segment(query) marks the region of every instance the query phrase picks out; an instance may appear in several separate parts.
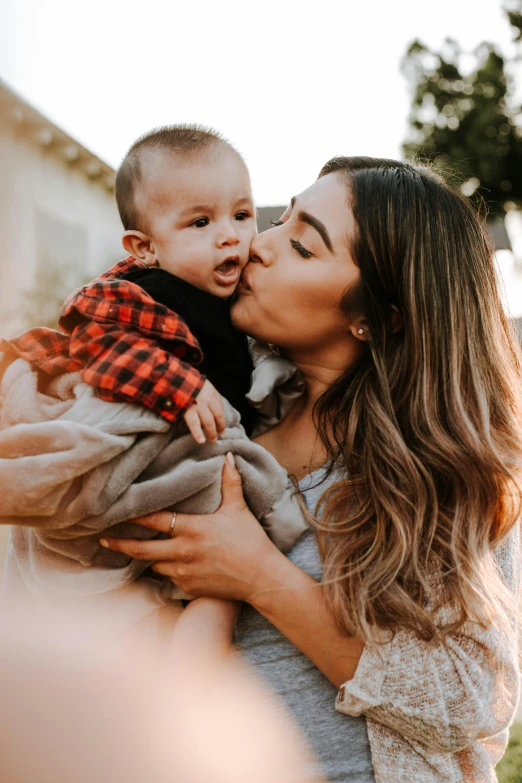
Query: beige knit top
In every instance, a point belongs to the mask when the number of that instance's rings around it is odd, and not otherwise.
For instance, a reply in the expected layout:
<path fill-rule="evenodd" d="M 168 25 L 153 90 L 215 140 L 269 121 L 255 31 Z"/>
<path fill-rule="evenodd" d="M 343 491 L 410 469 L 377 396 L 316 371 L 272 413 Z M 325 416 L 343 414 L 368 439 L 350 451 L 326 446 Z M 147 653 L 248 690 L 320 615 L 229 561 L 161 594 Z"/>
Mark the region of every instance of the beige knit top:
<path fill-rule="evenodd" d="M 366 645 L 354 677 L 340 688 L 335 706 L 340 712 L 354 716 L 364 714 L 366 718 L 376 783 L 488 783 L 497 779 L 493 768 L 504 752 L 508 737 L 508 727 L 515 714 L 519 691 L 518 655 L 516 633 L 503 635 L 498 627 L 482 628 L 470 621 L 456 634 L 440 642 L 428 643 L 416 637 L 412 632 L 400 629 L 384 644 Z M 517 525 L 494 554 L 505 582 L 517 596 L 520 583 L 520 532 Z M 450 610 L 448 605 L 439 612 L 441 621 L 449 617 Z M 439 592 L 434 579 L 434 595 Z"/>

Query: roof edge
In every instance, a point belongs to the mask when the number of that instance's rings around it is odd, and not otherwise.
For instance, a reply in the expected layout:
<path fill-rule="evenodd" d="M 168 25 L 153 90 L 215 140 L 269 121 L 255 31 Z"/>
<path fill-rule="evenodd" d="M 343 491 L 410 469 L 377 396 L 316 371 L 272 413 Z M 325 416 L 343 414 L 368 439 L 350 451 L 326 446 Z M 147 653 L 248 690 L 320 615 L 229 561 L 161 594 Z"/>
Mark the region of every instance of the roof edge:
<path fill-rule="evenodd" d="M 65 164 L 75 170 L 80 172 L 89 180 L 98 183 L 110 192 L 114 192 L 115 169 L 77 141 L 54 123 L 23 98 L 0 77 L 0 109 L 1 113 L 8 123 L 13 125 L 23 137 L 43 149 L 47 149 Z"/>

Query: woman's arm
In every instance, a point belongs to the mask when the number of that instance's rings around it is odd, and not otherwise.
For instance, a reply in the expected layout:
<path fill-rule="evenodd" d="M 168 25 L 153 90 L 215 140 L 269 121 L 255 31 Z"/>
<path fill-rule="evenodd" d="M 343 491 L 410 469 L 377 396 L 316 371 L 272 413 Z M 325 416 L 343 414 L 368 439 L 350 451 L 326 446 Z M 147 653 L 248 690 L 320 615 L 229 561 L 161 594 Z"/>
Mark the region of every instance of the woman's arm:
<path fill-rule="evenodd" d="M 321 590 L 313 579 L 277 553 L 283 561 L 279 574 L 274 567 L 274 581 L 279 580 L 280 589 L 264 591 L 252 597 L 251 603 L 304 653 L 337 687 L 341 685 L 335 707 L 341 712 L 355 716 L 362 714 L 432 752 L 445 753 L 463 750 L 473 741 L 493 737 L 503 731 L 514 719 L 519 693 L 518 651 L 514 616 L 510 627 L 496 626 L 484 628 L 470 621 L 456 633 L 438 642 L 426 642 L 410 631 L 398 628 L 391 641 L 365 645 L 361 642 L 341 636 L 338 632 Z M 515 577 L 508 579 L 509 587 L 517 594 L 520 563 L 518 527 L 496 554 L 503 572 Z"/>
<path fill-rule="evenodd" d="M 368 645 L 339 635 L 318 583 L 278 553 L 279 572 L 274 568 L 274 582 L 279 581 L 280 589 L 264 591 L 252 597 L 251 603 L 314 663 L 337 687 L 341 685 L 335 707 L 341 712 L 355 716 L 361 714 L 436 753 L 446 753 L 462 750 L 475 740 L 496 736 L 510 724 L 515 714 L 519 692 L 518 652 L 514 616 L 511 628 L 483 627 L 469 621 L 458 633 L 438 642 L 426 642 L 407 629 L 398 629 L 392 640 Z M 518 572 L 520 567 L 518 530 L 514 530 L 507 542 L 496 554 L 504 573 Z M 517 576 L 510 588 L 517 590 Z"/>
<path fill-rule="evenodd" d="M 252 593 L 248 601 L 253 607 L 276 627 L 300 650 L 305 654 L 326 677 L 337 687 L 354 677 L 364 646 L 362 641 L 348 637 L 339 631 L 332 613 L 327 605 L 322 587 L 318 582 L 276 550 L 270 565 L 270 582 L 266 587 Z"/>

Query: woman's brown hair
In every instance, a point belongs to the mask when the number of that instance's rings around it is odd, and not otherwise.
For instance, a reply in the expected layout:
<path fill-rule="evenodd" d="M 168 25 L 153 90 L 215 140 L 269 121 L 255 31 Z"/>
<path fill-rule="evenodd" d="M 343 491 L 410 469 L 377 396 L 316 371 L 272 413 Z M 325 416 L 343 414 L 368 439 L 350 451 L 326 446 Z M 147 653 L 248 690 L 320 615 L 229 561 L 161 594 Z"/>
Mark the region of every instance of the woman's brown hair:
<path fill-rule="evenodd" d="M 342 305 L 348 317 L 362 319 L 369 338 L 364 359 L 340 377 L 319 399 L 315 411 L 317 426 L 331 458 L 341 465 L 347 478 L 334 484 L 322 497 L 323 519 L 317 527 L 324 567 L 327 596 L 342 630 L 369 639 L 371 628 L 410 628 L 427 640 L 455 631 L 469 620 L 489 625 L 509 600 L 491 553 L 518 521 L 521 497 L 522 438 L 521 370 L 518 346 L 500 300 L 489 236 L 468 202 L 427 169 L 390 160 L 337 157 L 326 163 L 319 176 L 343 175 L 356 225 L 351 250 L 360 272 L 360 282 L 343 296 Z M 443 587 L 444 601 L 456 607 L 452 621 L 441 626 L 436 620 L 436 606 L 425 601 L 434 573 Z"/>

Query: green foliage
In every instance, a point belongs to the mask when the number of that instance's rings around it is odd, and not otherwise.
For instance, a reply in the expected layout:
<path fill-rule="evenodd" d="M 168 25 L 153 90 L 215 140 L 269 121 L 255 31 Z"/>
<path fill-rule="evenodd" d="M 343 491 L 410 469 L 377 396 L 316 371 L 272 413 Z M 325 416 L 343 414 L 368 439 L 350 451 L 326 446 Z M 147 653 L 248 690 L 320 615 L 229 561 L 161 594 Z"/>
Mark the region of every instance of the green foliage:
<path fill-rule="evenodd" d="M 512 205 L 522 206 L 522 107 L 512 105 L 505 60 L 491 43 L 482 43 L 474 53 L 474 66 L 469 72 L 464 69 L 465 54 L 455 40 L 447 39 L 440 51 L 433 51 L 419 41 L 414 41 L 409 48 L 403 62 L 403 71 L 414 89 L 410 119 L 410 137 L 403 146 L 406 157 L 429 163 L 439 169 L 457 185 L 465 195 L 479 201 L 485 200 L 491 213 L 502 213 Z M 505 10 L 515 31 L 515 39 L 522 39 L 522 0 L 513 0 Z"/>
<path fill-rule="evenodd" d="M 510 23 L 514 31 L 514 40 L 517 42 L 522 42 L 522 3 L 518 0 L 507 0 L 504 6 L 504 9 L 508 17 Z"/>
<path fill-rule="evenodd" d="M 522 783 L 522 723 L 514 723 L 511 729 L 509 745 L 505 755 L 496 768 L 499 783 Z"/>

